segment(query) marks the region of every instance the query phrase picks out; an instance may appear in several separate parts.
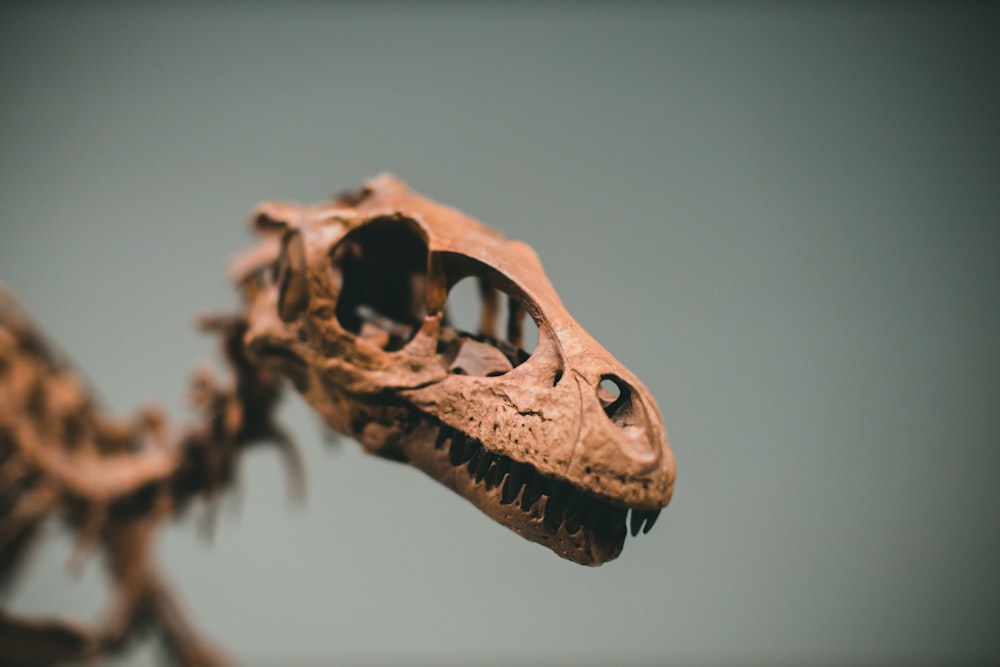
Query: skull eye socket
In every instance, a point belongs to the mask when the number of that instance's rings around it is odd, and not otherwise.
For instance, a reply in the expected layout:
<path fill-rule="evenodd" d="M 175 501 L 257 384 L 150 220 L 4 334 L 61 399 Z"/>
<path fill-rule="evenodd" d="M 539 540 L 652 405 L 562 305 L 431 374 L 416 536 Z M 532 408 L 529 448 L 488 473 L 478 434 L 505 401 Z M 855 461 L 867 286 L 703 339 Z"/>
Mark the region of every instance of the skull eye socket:
<path fill-rule="evenodd" d="M 443 357 L 451 373 L 490 377 L 503 375 L 528 360 L 535 349 L 539 339 L 538 325 L 523 298 L 516 293 L 509 281 L 493 269 L 463 256 L 444 254 L 442 260 L 448 291 L 438 342 L 438 351 Z"/>
<path fill-rule="evenodd" d="M 425 316 L 426 284 L 428 253 L 427 245 L 416 223 L 404 218 L 376 218 L 350 232 L 331 251 L 331 265 L 340 278 L 340 291 L 335 312 L 342 329 L 369 341 L 388 351 L 400 350 L 417 332 Z"/>

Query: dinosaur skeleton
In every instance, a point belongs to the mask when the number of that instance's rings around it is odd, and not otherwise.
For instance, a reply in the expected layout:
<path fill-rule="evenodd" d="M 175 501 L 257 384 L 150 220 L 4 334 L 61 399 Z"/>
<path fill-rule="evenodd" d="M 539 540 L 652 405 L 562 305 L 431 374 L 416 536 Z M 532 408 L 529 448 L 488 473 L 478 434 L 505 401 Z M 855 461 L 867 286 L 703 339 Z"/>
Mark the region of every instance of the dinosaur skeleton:
<path fill-rule="evenodd" d="M 250 221 L 261 242 L 234 262 L 232 273 L 243 296 L 243 314 L 203 319 L 202 326 L 219 334 L 235 380 L 223 385 L 204 372 L 194 378 L 196 423 L 176 433 L 153 408 L 127 421 L 108 418 L 78 375 L 45 340 L 10 296 L 0 291 L 0 585 L 12 579 L 47 517 L 57 516 L 78 533 L 76 556 L 97 548 L 103 556 L 115 587 L 110 614 L 99 628 L 55 620 L 25 618 L 0 610 L 0 664 L 41 666 L 100 657 L 118 650 L 144 628 L 155 628 L 171 661 L 184 667 L 214 667 L 230 663 L 194 631 L 153 562 L 150 542 L 162 520 L 178 515 L 198 497 L 213 500 L 232 482 L 238 456 L 254 443 L 273 442 L 285 453 L 294 489 L 301 489 L 302 470 L 297 450 L 274 422 L 273 412 L 286 378 L 331 428 L 356 439 L 369 453 L 415 466 L 464 497 L 497 522 L 575 562 L 595 566 L 619 556 L 628 532 L 648 532 L 673 492 L 675 468 L 660 414 L 644 386 L 570 318 L 528 245 L 509 240 L 462 213 L 419 196 L 387 174 L 330 202 L 309 207 L 271 201 L 258 207 Z M 481 303 L 478 332 L 462 331 L 447 315 L 451 288 L 469 276 L 477 281 Z M 525 317 L 534 322 L 539 337 L 533 352 L 525 350 Z"/>

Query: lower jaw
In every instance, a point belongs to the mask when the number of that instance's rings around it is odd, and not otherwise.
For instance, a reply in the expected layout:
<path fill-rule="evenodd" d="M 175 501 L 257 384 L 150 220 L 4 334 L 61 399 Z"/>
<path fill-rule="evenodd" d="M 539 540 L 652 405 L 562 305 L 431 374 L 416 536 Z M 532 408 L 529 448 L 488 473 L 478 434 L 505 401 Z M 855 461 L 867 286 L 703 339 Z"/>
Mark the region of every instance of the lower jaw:
<path fill-rule="evenodd" d="M 533 502 L 528 502 L 524 495 L 530 493 L 528 485 L 523 485 L 512 499 L 510 490 L 504 491 L 506 476 L 500 475 L 477 480 L 467 461 L 457 462 L 447 443 L 441 444 L 441 425 L 431 418 L 421 419 L 397 444 L 407 462 L 416 467 L 465 498 L 489 517 L 529 540 L 546 547 L 558 555 L 579 564 L 595 566 L 614 559 L 621 553 L 626 535 L 625 508 L 613 508 L 603 504 L 598 508 L 596 500 L 583 500 L 591 506 L 579 510 L 581 516 L 576 520 L 569 518 L 570 510 L 560 509 L 555 521 L 549 510 L 557 507 L 560 501 L 539 493 Z M 597 530 L 586 522 L 588 512 L 591 518 L 596 514 L 601 528 Z M 550 490 L 556 482 L 544 480 Z"/>

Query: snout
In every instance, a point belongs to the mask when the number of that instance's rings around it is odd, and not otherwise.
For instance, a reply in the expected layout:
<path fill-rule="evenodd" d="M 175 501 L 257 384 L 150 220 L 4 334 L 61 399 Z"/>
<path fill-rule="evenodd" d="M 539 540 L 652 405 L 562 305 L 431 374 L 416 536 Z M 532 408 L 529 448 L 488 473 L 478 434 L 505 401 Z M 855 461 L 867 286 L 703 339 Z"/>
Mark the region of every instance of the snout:
<path fill-rule="evenodd" d="M 575 373 L 580 392 L 582 417 L 581 434 L 570 467 L 570 477 L 587 480 L 588 487 L 597 490 L 608 501 L 648 510 L 658 509 L 667 505 L 672 494 L 676 468 L 661 415 L 649 392 L 638 379 L 616 363 L 597 364 L 593 372 L 579 371 Z"/>

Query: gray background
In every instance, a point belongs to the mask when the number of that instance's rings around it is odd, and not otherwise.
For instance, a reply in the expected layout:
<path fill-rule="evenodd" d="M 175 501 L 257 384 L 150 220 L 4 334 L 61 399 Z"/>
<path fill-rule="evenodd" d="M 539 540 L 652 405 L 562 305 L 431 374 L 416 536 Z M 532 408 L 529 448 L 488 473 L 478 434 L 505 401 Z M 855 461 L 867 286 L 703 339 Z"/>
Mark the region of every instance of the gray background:
<path fill-rule="evenodd" d="M 648 384 L 661 406 L 680 468 L 676 497 L 651 535 L 629 543 L 620 560 L 595 570 L 572 565 L 490 522 L 448 491 L 411 469 L 362 456 L 352 442 L 328 449 L 307 409 L 291 399 L 285 414 L 307 451 L 311 489 L 304 509 L 286 505 L 278 456 L 263 451 L 244 461 L 243 499 L 227 508 L 214 542 L 201 540 L 191 515 L 161 537 L 161 557 L 204 629 L 249 665 L 936 663 L 1000 660 L 1000 440 L 996 424 L 999 393 L 1000 47 L 997 12 L 981 6 L 737 3 L 657 5 L 214 5 L 5 5 L 0 16 L 0 274 L 120 412 L 157 400 L 182 418 L 188 370 L 215 349 L 190 326 L 195 313 L 235 306 L 224 261 L 250 241 L 243 220 L 263 198 L 322 199 L 384 169 L 535 247 L 572 314 Z M 55 535 L 8 602 L 16 609 L 97 616 L 106 595 L 97 561 L 77 581 L 63 571 L 71 542 Z M 150 664 L 156 653 L 144 644 L 120 664 Z"/>

